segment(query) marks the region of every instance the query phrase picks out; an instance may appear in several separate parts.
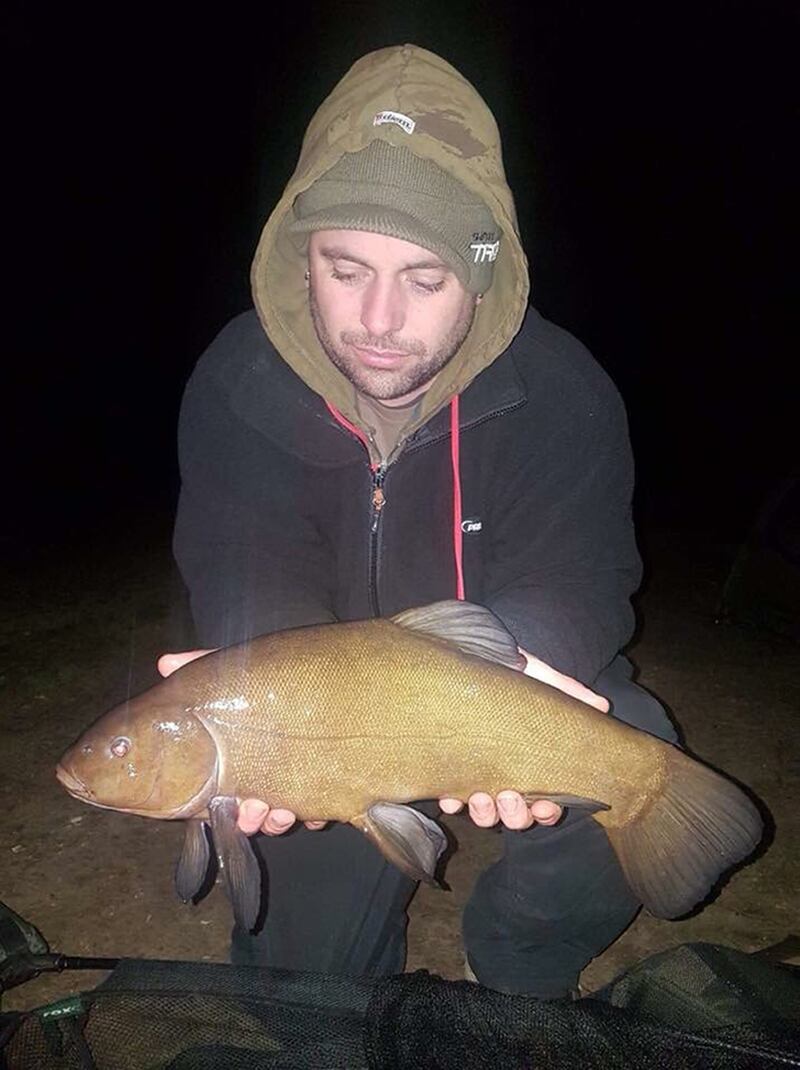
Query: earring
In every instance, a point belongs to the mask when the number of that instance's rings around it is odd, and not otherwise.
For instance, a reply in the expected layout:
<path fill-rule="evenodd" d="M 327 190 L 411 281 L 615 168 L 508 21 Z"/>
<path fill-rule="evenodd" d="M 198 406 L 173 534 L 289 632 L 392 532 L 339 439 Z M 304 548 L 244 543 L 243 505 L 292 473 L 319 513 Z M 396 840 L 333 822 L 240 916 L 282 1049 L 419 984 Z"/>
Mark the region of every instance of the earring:
<path fill-rule="evenodd" d="M 310 282 L 310 271 L 306 270 L 304 274 L 304 278 L 306 282 Z"/>

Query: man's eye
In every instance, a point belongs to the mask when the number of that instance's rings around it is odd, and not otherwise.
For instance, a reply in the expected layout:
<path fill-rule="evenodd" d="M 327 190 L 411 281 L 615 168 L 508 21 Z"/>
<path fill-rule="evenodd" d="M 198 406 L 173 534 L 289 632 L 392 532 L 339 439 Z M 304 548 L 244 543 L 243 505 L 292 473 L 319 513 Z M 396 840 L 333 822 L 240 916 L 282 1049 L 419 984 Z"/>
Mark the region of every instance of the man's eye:
<path fill-rule="evenodd" d="M 331 276 L 334 280 L 342 282 L 346 284 L 352 284 L 358 281 L 358 275 L 354 273 L 347 273 L 335 270 L 335 268 L 331 270 Z"/>
<path fill-rule="evenodd" d="M 411 280 L 413 289 L 425 294 L 430 294 L 439 292 L 444 288 L 445 280 L 441 280 L 434 283 L 423 282 L 418 280 Z"/>

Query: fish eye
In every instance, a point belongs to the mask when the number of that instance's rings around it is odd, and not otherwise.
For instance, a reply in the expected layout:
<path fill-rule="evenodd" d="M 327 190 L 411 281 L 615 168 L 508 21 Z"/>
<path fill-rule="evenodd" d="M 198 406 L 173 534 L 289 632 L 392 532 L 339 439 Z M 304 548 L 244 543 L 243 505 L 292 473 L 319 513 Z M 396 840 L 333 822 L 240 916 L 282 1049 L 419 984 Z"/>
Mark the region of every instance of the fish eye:
<path fill-rule="evenodd" d="M 131 744 L 129 739 L 125 737 L 117 737 L 110 743 L 110 751 L 116 756 L 121 758 L 126 756 L 130 749 Z"/>

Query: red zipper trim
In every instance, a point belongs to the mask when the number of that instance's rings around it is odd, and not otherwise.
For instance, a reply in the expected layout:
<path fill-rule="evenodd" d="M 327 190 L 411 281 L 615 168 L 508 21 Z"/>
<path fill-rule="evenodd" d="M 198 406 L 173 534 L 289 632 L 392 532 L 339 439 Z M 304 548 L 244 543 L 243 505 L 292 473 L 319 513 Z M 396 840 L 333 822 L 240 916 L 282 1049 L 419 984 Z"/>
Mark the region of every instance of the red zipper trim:
<path fill-rule="evenodd" d="M 366 449 L 369 457 L 369 443 L 366 437 L 359 427 L 352 423 L 331 404 L 325 399 L 325 405 L 338 423 L 359 439 Z M 370 467 L 373 472 L 378 468 L 378 465 L 369 460 Z"/>
<path fill-rule="evenodd" d="M 456 597 L 460 600 L 465 600 L 465 589 L 463 569 L 463 547 L 462 506 L 460 472 L 459 396 L 456 394 L 450 401 L 451 460 L 453 479 L 453 541 L 456 575 Z"/>

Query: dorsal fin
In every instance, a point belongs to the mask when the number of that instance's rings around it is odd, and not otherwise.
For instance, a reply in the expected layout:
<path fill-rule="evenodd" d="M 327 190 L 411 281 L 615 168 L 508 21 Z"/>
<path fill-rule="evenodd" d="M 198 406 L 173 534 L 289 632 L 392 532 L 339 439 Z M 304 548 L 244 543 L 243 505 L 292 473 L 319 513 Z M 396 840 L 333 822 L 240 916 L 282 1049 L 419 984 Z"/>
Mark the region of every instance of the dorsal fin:
<path fill-rule="evenodd" d="M 391 617 L 392 622 L 398 625 L 453 644 L 463 652 L 518 670 L 524 669 L 526 662 L 524 656 L 520 654 L 516 641 L 499 619 L 487 608 L 466 601 L 446 600 L 401 612 Z"/>

